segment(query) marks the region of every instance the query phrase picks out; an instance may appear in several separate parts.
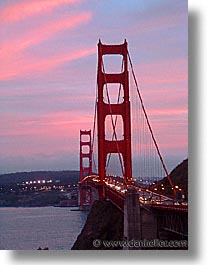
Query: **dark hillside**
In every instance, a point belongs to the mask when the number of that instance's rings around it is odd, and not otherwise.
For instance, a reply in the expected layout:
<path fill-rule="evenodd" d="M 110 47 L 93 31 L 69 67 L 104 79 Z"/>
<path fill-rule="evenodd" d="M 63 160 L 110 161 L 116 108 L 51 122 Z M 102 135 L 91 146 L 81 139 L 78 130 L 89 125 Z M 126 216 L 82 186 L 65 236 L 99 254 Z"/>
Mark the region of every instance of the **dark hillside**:
<path fill-rule="evenodd" d="M 180 197 L 181 194 L 184 194 L 186 199 L 187 197 L 188 199 L 188 159 L 185 159 L 177 166 L 171 171 L 170 176 L 173 183 L 174 187 L 176 187 L 177 192 L 179 196 L 177 197 Z M 165 188 L 165 193 L 168 195 L 172 195 L 172 190 L 169 183 L 168 179 L 165 177 L 150 188 L 157 188 L 159 192 L 160 190 L 161 192 L 162 183 Z"/>

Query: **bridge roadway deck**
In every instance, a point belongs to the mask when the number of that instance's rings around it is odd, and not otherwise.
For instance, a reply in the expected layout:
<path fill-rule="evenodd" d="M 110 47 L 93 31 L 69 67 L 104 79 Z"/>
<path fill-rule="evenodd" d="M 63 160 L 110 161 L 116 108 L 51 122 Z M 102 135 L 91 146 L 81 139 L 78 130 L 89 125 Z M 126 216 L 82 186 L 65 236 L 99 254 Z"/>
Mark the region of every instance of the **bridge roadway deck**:
<path fill-rule="evenodd" d="M 99 186 L 103 186 L 105 194 L 105 197 L 110 200 L 114 204 L 123 212 L 124 212 L 125 192 L 127 191 L 122 189 L 118 186 L 113 185 L 107 182 L 101 183 L 100 182 L 96 177 L 90 178 L 92 177 L 88 177 L 84 181 L 80 182 L 85 184 L 83 185 L 87 185 L 91 187 L 91 188 L 98 189 Z M 146 208 L 156 210 L 171 211 L 184 212 L 188 213 L 188 206 L 186 205 L 164 204 L 161 199 L 161 201 L 156 203 L 152 202 L 148 202 L 146 201 L 140 200 L 140 206 Z M 138 193 L 142 193 L 144 192 L 150 194 L 151 191 L 142 187 L 141 188 L 134 185 L 131 185 L 136 188 Z M 171 198 L 157 193 L 154 195 L 162 197 L 162 199 L 171 199 L 172 201 L 172 198 Z"/>

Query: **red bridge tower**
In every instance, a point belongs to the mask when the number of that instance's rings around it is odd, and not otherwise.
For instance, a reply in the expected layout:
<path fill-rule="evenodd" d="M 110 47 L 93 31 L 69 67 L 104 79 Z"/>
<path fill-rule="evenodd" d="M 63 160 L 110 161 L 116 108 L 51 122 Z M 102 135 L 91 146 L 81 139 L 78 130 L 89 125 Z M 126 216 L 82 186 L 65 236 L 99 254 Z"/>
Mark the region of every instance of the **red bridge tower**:
<path fill-rule="evenodd" d="M 80 130 L 80 180 L 79 184 L 80 198 L 80 208 L 84 209 L 85 208 L 86 208 L 92 204 L 92 192 L 91 187 L 87 186 L 87 181 L 82 182 L 82 180 L 86 177 L 91 175 L 92 173 L 92 155 L 91 136 L 91 130 L 85 131 Z"/>
<path fill-rule="evenodd" d="M 123 158 L 124 174 L 124 181 L 126 185 L 131 183 L 132 177 L 131 149 L 131 123 L 130 112 L 129 89 L 128 64 L 128 55 L 127 44 L 126 39 L 123 44 L 117 45 L 103 45 L 99 40 L 98 47 L 98 74 L 97 78 L 98 88 L 97 118 L 98 126 L 98 161 L 99 179 L 102 184 L 104 180 L 106 175 L 106 164 L 107 154 L 112 153 L 116 153 L 121 154 Z M 120 140 L 105 140 L 105 121 L 107 115 L 121 115 L 123 120 L 123 124 L 124 138 Z M 104 102 L 103 94 L 104 87 L 109 83 L 116 83 L 121 84 L 123 88 L 124 98 L 122 103 L 118 104 L 108 104 Z M 123 71 L 120 73 L 105 73 L 103 62 L 103 55 L 123 55 Z M 99 199 L 104 196 L 104 192 L 102 187 L 99 192 Z"/>

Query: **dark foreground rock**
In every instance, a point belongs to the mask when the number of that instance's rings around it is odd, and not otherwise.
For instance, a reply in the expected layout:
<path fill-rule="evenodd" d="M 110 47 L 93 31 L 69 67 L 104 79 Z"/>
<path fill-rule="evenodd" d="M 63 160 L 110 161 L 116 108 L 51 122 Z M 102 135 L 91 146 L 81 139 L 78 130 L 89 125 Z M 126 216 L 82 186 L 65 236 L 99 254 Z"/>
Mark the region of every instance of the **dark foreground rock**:
<path fill-rule="evenodd" d="M 124 225 L 123 221 L 124 217 L 122 212 L 117 208 L 109 201 L 105 200 L 101 201 L 95 201 L 88 216 L 86 223 L 76 241 L 71 249 L 74 250 L 87 250 L 120 249 L 120 248 L 106 248 L 102 245 L 103 240 L 113 240 L 117 241 L 119 240 L 123 240 L 123 230 Z"/>

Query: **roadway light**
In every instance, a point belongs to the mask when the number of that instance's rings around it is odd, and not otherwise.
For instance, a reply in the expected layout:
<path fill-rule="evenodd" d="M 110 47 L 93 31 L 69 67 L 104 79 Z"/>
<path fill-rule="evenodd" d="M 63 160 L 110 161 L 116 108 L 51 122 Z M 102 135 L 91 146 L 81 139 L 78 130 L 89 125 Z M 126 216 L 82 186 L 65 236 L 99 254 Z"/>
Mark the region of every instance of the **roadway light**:
<path fill-rule="evenodd" d="M 175 188 L 178 189 L 180 187 L 176 185 Z"/>

